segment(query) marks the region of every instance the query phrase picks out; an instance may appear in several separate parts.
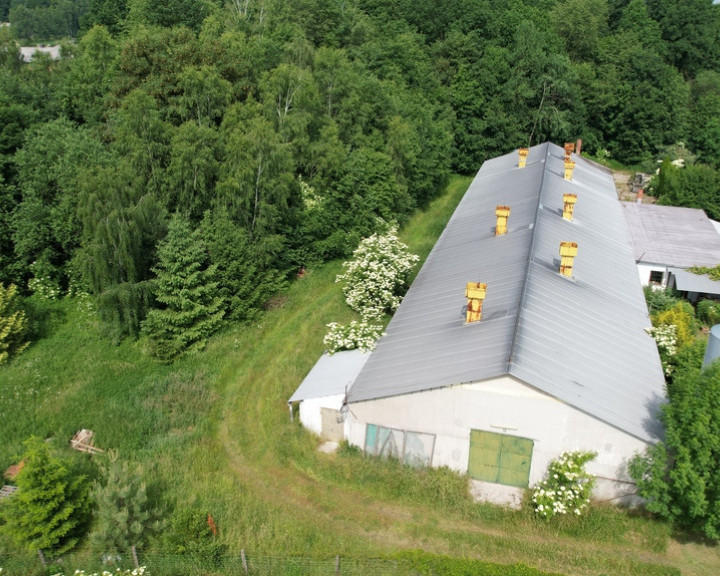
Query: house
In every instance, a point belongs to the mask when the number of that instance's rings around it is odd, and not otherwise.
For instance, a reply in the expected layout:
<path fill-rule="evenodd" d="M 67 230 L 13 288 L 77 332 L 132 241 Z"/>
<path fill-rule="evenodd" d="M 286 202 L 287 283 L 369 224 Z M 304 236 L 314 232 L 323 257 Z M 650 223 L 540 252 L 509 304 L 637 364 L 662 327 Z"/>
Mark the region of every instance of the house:
<path fill-rule="evenodd" d="M 375 349 L 364 362 L 346 395 L 343 426 L 345 439 L 370 454 L 398 457 L 406 463 L 449 467 L 470 476 L 476 496 L 500 502 L 518 503 L 523 489 L 540 481 L 551 459 L 568 450 L 594 450 L 598 456 L 587 468 L 598 477 L 597 498 L 629 498 L 635 491 L 626 470 L 628 459 L 655 441 L 661 432 L 655 415 L 664 395 L 664 379 L 655 343 L 645 330 L 650 323 L 624 220 L 611 175 L 601 167 L 548 143 L 532 147 L 524 160 L 517 152 L 484 162 Z"/>
<path fill-rule="evenodd" d="M 694 301 L 702 294 L 720 294 L 720 283 L 714 282 L 705 276 L 698 276 L 686 270 L 692 267 L 714 267 L 720 264 L 720 234 L 714 222 L 708 218 L 703 210 L 691 208 L 622 202 L 621 206 L 630 231 L 630 236 L 641 284 L 661 288 L 670 287 L 686 293 L 689 300 Z"/>

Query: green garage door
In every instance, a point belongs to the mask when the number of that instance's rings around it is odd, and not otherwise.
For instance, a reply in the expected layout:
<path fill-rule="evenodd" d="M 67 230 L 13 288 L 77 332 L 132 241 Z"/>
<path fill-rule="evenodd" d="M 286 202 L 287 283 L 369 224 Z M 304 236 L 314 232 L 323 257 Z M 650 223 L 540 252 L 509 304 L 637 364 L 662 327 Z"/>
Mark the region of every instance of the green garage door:
<path fill-rule="evenodd" d="M 534 443 L 533 440 L 490 432 L 475 430 L 471 430 L 469 463 L 468 464 L 468 474 L 473 478 L 484 481 L 519 487 L 528 487 L 530 468 Z"/>

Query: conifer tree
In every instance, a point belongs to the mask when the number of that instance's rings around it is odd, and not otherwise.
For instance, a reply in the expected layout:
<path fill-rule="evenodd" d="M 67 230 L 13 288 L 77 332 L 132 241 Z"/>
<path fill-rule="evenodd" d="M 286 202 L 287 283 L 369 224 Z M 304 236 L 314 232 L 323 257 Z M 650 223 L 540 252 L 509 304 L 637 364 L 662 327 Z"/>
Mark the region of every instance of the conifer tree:
<path fill-rule="evenodd" d="M 159 264 L 153 270 L 156 275 L 154 290 L 157 303 L 164 307 L 151 309 L 143 325 L 143 332 L 149 337 L 154 354 L 164 360 L 170 360 L 182 353 L 195 351 L 204 347 L 208 338 L 220 328 L 224 313 L 223 301 L 219 294 L 218 284 L 214 279 L 217 268 L 213 265 L 207 266 L 208 258 L 207 251 L 198 231 L 193 232 L 185 219 L 176 213 L 170 221 L 167 238 L 158 245 Z"/>
<path fill-rule="evenodd" d="M 90 511 L 84 476 L 75 474 L 62 460 L 52 455 L 47 443 L 36 437 L 31 437 L 24 443 L 26 450 L 22 457 L 24 464 L 16 479 L 18 490 L 0 508 L 0 514 L 5 523 L 0 528 L 18 544 L 43 556 L 43 551 L 57 557 L 74 548 L 85 530 Z"/>
<path fill-rule="evenodd" d="M 141 546 L 146 542 L 148 533 L 159 529 L 160 525 L 157 512 L 148 500 L 145 481 L 143 482 L 140 468 L 132 468 L 127 461 L 120 460 L 117 451 L 111 451 L 107 457 L 107 462 L 101 465 L 102 482 L 94 481 L 92 493 L 97 506 L 96 522 L 91 538 L 93 548 L 103 553 L 127 551 L 132 548 Z"/>
<path fill-rule="evenodd" d="M 10 284 L 7 288 L 0 282 L 0 365 L 8 360 L 10 354 L 22 351 L 29 344 L 23 340 L 26 333 L 27 321 L 24 311 L 19 308 L 19 298 L 17 294 L 17 288 L 14 284 Z"/>

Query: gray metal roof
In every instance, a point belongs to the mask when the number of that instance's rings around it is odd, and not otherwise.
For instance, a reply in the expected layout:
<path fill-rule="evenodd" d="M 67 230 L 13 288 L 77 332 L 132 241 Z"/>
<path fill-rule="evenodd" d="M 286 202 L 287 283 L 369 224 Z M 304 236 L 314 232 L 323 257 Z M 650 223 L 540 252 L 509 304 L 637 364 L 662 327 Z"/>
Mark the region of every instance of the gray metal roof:
<path fill-rule="evenodd" d="M 644 328 L 651 326 L 612 175 L 581 157 L 574 157 L 576 166 L 572 183 L 563 179 L 563 148 L 545 143 L 531 148 L 526 168 L 518 169 L 516 152 L 485 162 L 453 215 L 381 339 L 350 390 L 349 403 L 405 394 L 510 375 L 637 437 L 650 441 L 657 430 L 652 414 L 664 396 L 664 380 L 656 346 Z M 468 280 L 488 284 L 481 321 L 474 324 L 464 324 L 465 288 Z M 578 242 L 573 280 L 558 274 L 560 241 Z M 493 234 L 496 205 L 510 205 L 509 234 L 497 237 Z M 578 193 L 573 223 L 562 219 L 563 193 Z"/>
<path fill-rule="evenodd" d="M 354 381 L 371 353 L 359 350 L 339 351 L 333 355 L 323 354 L 288 401 L 289 403 L 304 400 L 344 394 Z"/>
<path fill-rule="evenodd" d="M 720 264 L 720 235 L 711 221 L 701 209 L 622 202 L 621 204 L 630 232 L 636 262 L 684 268 L 695 266 L 713 267 Z"/>
<path fill-rule="evenodd" d="M 667 269 L 674 275 L 675 281 L 675 288 L 680 291 L 701 293 L 704 294 L 720 294 L 720 281 L 713 280 L 706 274 L 699 275 L 682 268 L 671 268 Z"/>

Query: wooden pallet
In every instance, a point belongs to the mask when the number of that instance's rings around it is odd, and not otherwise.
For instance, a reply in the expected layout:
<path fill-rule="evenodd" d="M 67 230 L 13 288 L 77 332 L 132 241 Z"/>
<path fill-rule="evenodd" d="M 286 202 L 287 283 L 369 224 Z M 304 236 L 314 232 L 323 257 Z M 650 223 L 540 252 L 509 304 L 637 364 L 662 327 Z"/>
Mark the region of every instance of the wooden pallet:
<path fill-rule="evenodd" d="M 93 454 L 103 453 L 103 450 L 94 446 L 94 432 L 86 429 L 80 429 L 70 441 L 72 447 L 76 450 Z"/>

